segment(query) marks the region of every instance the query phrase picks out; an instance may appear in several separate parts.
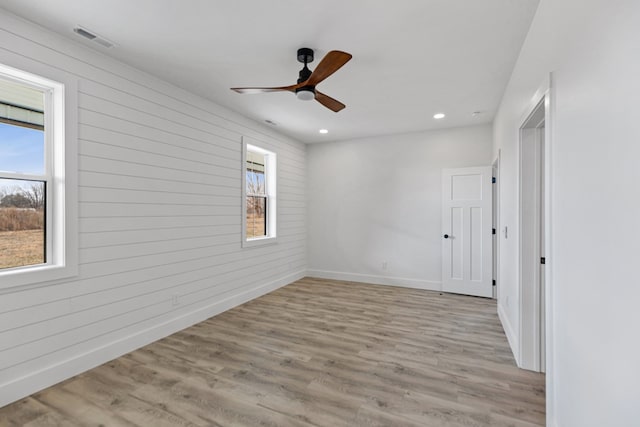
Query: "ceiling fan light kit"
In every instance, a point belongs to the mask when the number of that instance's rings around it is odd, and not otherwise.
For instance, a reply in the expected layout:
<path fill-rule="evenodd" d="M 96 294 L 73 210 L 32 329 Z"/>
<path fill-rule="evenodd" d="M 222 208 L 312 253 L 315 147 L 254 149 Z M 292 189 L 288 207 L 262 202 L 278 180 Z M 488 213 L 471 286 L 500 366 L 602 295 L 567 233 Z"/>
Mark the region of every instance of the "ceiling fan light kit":
<path fill-rule="evenodd" d="M 344 104 L 316 90 L 316 86 L 338 70 L 352 58 L 351 54 L 340 51 L 331 51 L 324 57 L 313 71 L 309 69 L 307 65 L 314 60 L 314 53 L 312 49 L 308 48 L 300 48 L 297 52 L 297 60 L 305 65 L 299 73 L 299 77 L 296 85 L 277 87 L 258 87 L 230 88 L 239 93 L 260 93 L 282 91 L 294 92 L 299 100 L 309 101 L 314 99 L 332 111 L 337 112 L 345 108 Z"/>
<path fill-rule="evenodd" d="M 311 88 L 307 87 L 303 87 L 303 88 L 296 89 L 296 97 L 300 100 L 307 101 L 315 99 L 315 91 Z"/>

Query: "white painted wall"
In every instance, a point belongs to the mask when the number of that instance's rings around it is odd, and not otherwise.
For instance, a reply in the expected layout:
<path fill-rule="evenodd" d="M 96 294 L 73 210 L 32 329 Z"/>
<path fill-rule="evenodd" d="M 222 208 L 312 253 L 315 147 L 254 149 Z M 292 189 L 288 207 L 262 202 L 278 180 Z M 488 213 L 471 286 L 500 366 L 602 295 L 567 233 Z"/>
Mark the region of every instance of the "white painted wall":
<path fill-rule="evenodd" d="M 309 209 L 308 219 L 309 235 L 308 240 L 309 274 L 313 276 L 430 289 L 441 289 L 441 169 L 448 168 L 491 165 L 491 127 L 487 125 L 310 145 L 307 152 Z M 387 262 L 387 269 L 383 269 L 383 262 Z"/>
<path fill-rule="evenodd" d="M 552 221 L 551 253 L 546 255 L 551 276 L 551 358 L 548 362 L 548 426 L 572 427 L 637 425 L 639 418 L 640 342 L 637 337 L 640 324 L 640 290 L 637 267 L 640 251 L 640 194 L 637 187 L 640 182 L 640 127 L 637 122 L 640 115 L 640 2 L 633 0 L 542 0 L 494 123 L 495 151 L 502 149 L 501 226 L 517 227 L 517 131 L 521 117 L 541 82 L 553 71 L 554 113 L 551 125 Z M 504 311 L 505 328 L 518 329 L 517 290 L 517 239 L 502 237 L 500 306 Z"/>
<path fill-rule="evenodd" d="M 306 269 L 305 146 L 223 108 L 10 15 L 0 11 L 0 62 L 21 69 L 34 62 L 65 72 L 78 81 L 79 222 L 80 276 L 39 287 L 15 289 L 0 294 L 0 406 L 162 337 L 303 276 Z M 258 248 L 241 248 L 241 138 L 246 134 L 278 154 L 278 244 Z M 171 305 L 174 294 L 179 297 L 179 306 Z"/>

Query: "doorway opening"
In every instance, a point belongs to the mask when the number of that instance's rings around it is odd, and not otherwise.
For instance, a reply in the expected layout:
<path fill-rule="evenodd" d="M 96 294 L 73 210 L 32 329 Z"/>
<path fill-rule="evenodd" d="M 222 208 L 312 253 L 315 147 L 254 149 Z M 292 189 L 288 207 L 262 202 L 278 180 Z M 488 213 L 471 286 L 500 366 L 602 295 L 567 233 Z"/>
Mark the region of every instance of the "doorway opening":
<path fill-rule="evenodd" d="M 545 201 L 545 124 L 546 118 L 545 97 L 534 108 L 520 128 L 519 155 L 519 272 L 520 310 L 520 366 L 525 369 L 541 372 L 546 371 L 545 342 L 546 336 L 545 315 L 545 236 L 546 228 Z"/>

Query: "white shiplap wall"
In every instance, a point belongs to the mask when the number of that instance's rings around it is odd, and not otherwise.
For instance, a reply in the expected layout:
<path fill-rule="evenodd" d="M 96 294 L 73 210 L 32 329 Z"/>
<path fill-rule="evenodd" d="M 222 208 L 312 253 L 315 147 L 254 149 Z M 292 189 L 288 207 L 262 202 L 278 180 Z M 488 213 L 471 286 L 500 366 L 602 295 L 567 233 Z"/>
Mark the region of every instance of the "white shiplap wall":
<path fill-rule="evenodd" d="M 0 10 L 0 62 L 23 63 L 34 61 L 67 73 L 78 81 L 78 120 L 79 276 L 38 287 L 21 288 L 0 292 L 0 402 L 1 406 L 304 276 L 306 265 L 305 184 L 305 146 L 208 101 L 17 18 Z M 241 137 L 247 135 L 278 155 L 278 244 L 254 248 L 241 249 Z M 173 296 L 178 295 L 179 305 L 172 305 Z"/>

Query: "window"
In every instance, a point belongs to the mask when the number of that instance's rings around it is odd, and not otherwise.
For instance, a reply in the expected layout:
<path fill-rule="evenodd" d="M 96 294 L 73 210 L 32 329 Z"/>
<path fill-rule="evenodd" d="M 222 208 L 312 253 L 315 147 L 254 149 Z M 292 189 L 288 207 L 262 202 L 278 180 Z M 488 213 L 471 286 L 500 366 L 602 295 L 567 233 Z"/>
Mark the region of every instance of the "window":
<path fill-rule="evenodd" d="M 247 206 L 246 215 L 246 235 L 247 239 L 268 236 L 267 223 L 267 216 L 268 200 L 266 188 L 265 171 L 266 155 L 262 153 L 247 149 L 246 172 L 246 202 Z"/>
<path fill-rule="evenodd" d="M 247 142 L 247 137 L 243 144 L 243 210 L 244 214 L 243 227 L 243 246 L 250 246 L 274 242 L 276 234 L 276 154 Z"/>
<path fill-rule="evenodd" d="M 74 234 L 76 218 L 68 202 L 75 200 L 74 193 L 75 175 L 69 173 L 68 157 L 75 156 L 75 150 L 67 146 L 72 132 L 65 132 L 66 124 L 75 120 L 75 115 L 68 116 L 65 106 L 65 84 L 0 64 L 0 288 L 48 281 L 76 274 L 76 258 L 77 238 Z"/>
<path fill-rule="evenodd" d="M 3 79 L 0 83 L 0 157 L 0 269 L 19 267 L 46 263 L 45 237 L 46 233 L 45 212 L 47 183 L 51 180 L 46 172 L 44 120 L 44 94 L 41 90 Z"/>

